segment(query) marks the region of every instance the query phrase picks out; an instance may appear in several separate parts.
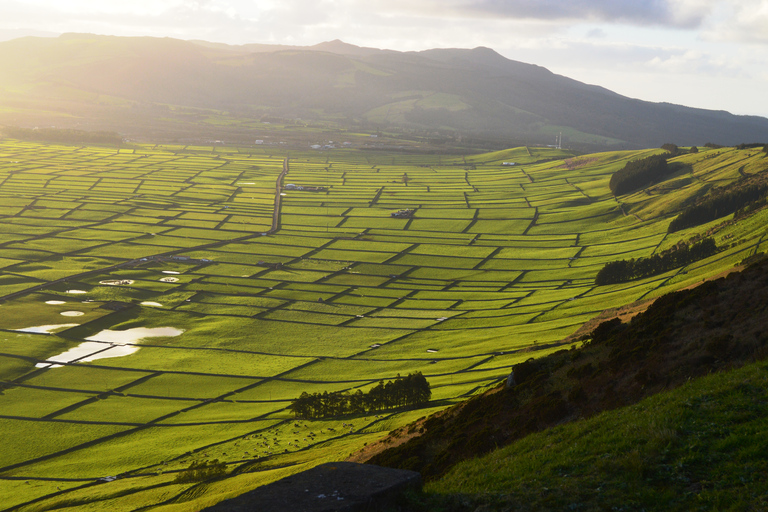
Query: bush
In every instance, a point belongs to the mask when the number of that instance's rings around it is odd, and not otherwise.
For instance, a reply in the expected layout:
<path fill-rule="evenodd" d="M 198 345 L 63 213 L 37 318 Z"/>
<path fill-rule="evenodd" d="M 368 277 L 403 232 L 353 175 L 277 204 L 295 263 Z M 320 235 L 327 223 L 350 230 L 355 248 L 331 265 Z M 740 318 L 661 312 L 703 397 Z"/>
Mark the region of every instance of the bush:
<path fill-rule="evenodd" d="M 624 194 L 660 180 L 670 173 L 666 160 L 669 155 L 655 155 L 644 159 L 628 162 L 623 168 L 612 175 L 609 185 L 611 192 L 616 196 Z"/>
<path fill-rule="evenodd" d="M 737 182 L 735 187 L 717 190 L 696 204 L 687 208 L 676 217 L 669 225 L 668 232 L 670 233 L 709 222 L 726 215 L 748 208 L 751 203 L 759 202 L 768 195 L 768 184 L 763 183 L 744 186 Z"/>
<path fill-rule="evenodd" d="M 669 251 L 652 257 L 611 262 L 605 265 L 598 273 L 595 280 L 596 285 L 614 284 L 657 275 L 707 257 L 716 253 L 718 249 L 714 240 L 708 238 L 690 247 L 686 244 L 682 244 Z"/>

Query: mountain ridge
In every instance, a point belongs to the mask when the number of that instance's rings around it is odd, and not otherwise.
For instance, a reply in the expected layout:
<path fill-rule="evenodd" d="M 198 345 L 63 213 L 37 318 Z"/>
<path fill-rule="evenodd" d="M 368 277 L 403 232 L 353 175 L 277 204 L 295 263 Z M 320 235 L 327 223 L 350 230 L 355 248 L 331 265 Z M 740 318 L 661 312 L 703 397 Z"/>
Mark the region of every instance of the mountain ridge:
<path fill-rule="evenodd" d="M 53 101 L 82 124 L 97 123 L 122 132 L 115 115 L 116 104 L 108 105 L 98 97 L 118 98 L 129 109 L 141 105 L 171 106 L 227 112 L 231 116 L 258 118 L 266 114 L 284 118 L 337 123 L 340 127 L 477 137 L 537 144 L 551 144 L 560 132 L 566 144 L 623 147 L 657 147 L 669 141 L 685 146 L 713 142 L 730 145 L 768 138 L 768 119 L 757 116 L 738 116 L 725 112 L 628 98 L 600 86 L 587 84 L 555 73 L 541 66 L 511 60 L 484 46 L 471 49 L 444 48 L 407 52 L 361 47 L 335 40 L 307 47 L 274 45 L 233 45 L 168 38 L 103 36 L 71 33 L 55 38 L 28 37 L 0 43 L 0 98 L 11 104 L 24 104 L 35 115 L 50 109 Z M 11 124 L 20 114 L 0 116 L 0 124 Z"/>

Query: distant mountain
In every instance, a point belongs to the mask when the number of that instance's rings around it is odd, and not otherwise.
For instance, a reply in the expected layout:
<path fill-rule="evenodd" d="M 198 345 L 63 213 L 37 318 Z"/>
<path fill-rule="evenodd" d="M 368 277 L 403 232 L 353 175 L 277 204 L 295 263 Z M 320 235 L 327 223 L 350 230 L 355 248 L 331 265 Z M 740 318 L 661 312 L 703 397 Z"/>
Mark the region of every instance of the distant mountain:
<path fill-rule="evenodd" d="M 239 46 L 164 38 L 129 38 L 68 33 L 57 38 L 28 37 L 0 43 L 0 104 L 7 108 L 0 121 L 8 125 L 14 121 L 43 122 L 46 113 L 58 112 L 58 124 L 76 118 L 80 126 L 89 125 L 121 130 L 120 122 L 139 124 L 141 116 L 161 117 L 151 109 L 176 109 L 180 107 L 221 110 L 240 118 L 258 118 L 266 115 L 320 121 L 331 120 L 345 126 L 361 126 L 367 129 L 397 129 L 550 144 L 561 131 L 564 143 L 654 147 L 669 142 L 681 145 L 711 143 L 728 144 L 768 140 L 768 119 L 754 116 L 737 116 L 724 112 L 636 100 L 552 73 L 543 67 L 509 60 L 489 48 L 461 49 L 437 49 L 418 52 L 400 52 L 359 47 L 336 40 L 308 47 L 253 44 Z"/>

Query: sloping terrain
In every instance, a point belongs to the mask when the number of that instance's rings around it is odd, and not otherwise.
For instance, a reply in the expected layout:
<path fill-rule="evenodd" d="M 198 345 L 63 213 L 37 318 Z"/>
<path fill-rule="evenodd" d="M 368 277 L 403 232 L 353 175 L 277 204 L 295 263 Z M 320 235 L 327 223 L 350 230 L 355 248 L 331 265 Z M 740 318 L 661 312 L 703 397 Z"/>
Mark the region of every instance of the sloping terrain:
<path fill-rule="evenodd" d="M 131 133 L 151 132 L 152 123 L 159 123 L 172 132 L 185 133 L 191 126 L 233 136 L 253 138 L 254 121 L 277 117 L 373 130 L 388 129 L 460 135 L 487 139 L 552 144 L 560 131 L 566 144 L 593 147 L 657 147 L 668 141 L 688 145 L 711 141 L 726 145 L 768 138 L 768 119 L 636 100 L 552 73 L 542 67 L 509 60 L 488 48 L 427 50 L 420 52 L 397 52 L 355 47 L 336 41 L 305 48 L 258 45 L 233 46 L 180 40 L 67 34 L 57 38 L 26 38 L 0 43 L 0 100 L 8 109 L 0 122 L 11 124 L 22 122 L 106 128 Z"/>
<path fill-rule="evenodd" d="M 419 471 L 429 480 L 447 473 L 457 462 L 475 457 L 528 435 L 558 425 L 638 402 L 643 398 L 679 386 L 693 378 L 768 357 L 768 309 L 768 260 L 714 281 L 708 281 L 692 289 L 669 294 L 659 298 L 645 311 L 626 324 L 617 319 L 602 324 L 592 332 L 583 348 L 560 351 L 543 358 L 530 360 L 513 366 L 512 386 L 486 393 L 417 424 L 404 427 L 390 435 L 396 440 L 397 436 L 417 429 L 420 434 L 407 443 L 388 449 L 369 459 L 370 463 Z"/>
<path fill-rule="evenodd" d="M 708 375 L 688 382 L 679 387 L 647 398 L 636 404 L 533 434 L 489 454 L 457 465 L 445 477 L 426 485 L 424 494 L 412 496 L 408 506 L 399 510 L 456 512 L 463 511 L 635 510 L 658 511 L 765 510 L 768 505 L 768 469 L 765 432 L 768 427 L 768 364 L 763 360 L 737 369 Z"/>

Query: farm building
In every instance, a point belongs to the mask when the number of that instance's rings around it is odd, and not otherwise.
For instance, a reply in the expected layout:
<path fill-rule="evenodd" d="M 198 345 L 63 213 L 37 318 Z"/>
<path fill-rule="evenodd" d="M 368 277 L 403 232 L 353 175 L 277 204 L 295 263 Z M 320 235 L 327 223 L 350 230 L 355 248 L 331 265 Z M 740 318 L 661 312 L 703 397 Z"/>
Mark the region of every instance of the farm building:
<path fill-rule="evenodd" d="M 412 217 L 415 212 L 415 210 L 411 209 L 403 209 L 390 213 L 391 217 L 398 218 L 408 218 Z"/>

